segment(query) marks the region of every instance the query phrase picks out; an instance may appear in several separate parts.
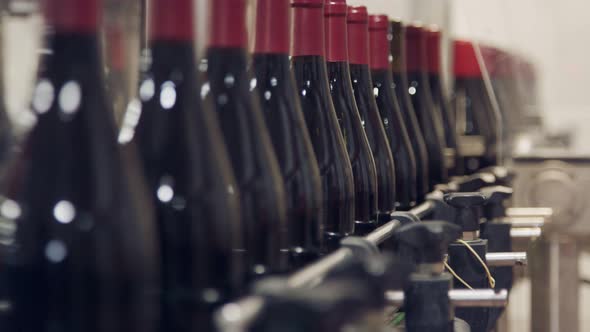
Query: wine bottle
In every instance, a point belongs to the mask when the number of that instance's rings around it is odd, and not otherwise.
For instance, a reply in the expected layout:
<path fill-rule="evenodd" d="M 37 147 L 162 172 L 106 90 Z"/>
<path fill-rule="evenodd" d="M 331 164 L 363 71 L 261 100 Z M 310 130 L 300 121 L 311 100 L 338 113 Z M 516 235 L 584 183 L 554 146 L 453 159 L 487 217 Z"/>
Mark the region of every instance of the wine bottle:
<path fill-rule="evenodd" d="M 111 103 L 107 100 L 98 31 L 102 0 L 46 0 L 41 3 L 43 14 L 52 31 L 45 42 L 51 53 L 43 57 L 33 95 L 32 108 L 37 117 L 36 123 L 22 143 L 22 151 L 14 160 L 9 172 L 0 205 L 3 227 L 12 226 L 11 231 L 4 234 L 0 245 L 1 269 L 9 293 L 5 295 L 11 310 L 9 328 L 3 327 L 3 331 L 157 331 L 159 311 L 159 250 L 149 200 L 137 207 L 138 196 L 134 198 L 133 180 L 123 160 L 127 160 L 117 144 Z"/>
<path fill-rule="evenodd" d="M 454 44 L 454 72 L 455 78 L 454 93 L 454 104 L 459 130 L 459 139 L 465 172 L 470 175 L 481 168 L 496 165 L 496 135 L 495 124 L 490 120 L 491 106 L 486 88 L 483 81 L 480 66 L 477 59 L 473 45 L 470 41 L 456 40 Z"/>
<path fill-rule="evenodd" d="M 289 250 L 286 210 L 286 196 L 280 170 L 260 108 L 257 95 L 251 91 L 256 82 L 247 70 L 247 38 L 245 21 L 246 7 L 246 0 L 211 0 L 211 30 L 207 55 L 207 71 L 215 108 L 226 144 L 241 197 L 241 215 L 245 230 L 245 252 L 249 274 L 254 277 L 269 273 L 285 272 L 288 268 L 289 258 Z"/>
<path fill-rule="evenodd" d="M 389 59 L 390 51 L 388 37 L 389 22 L 387 15 L 369 15 L 370 68 L 373 85 L 373 92 L 383 123 L 395 162 L 396 194 L 396 209 L 401 210 L 409 210 L 416 204 L 416 163 L 413 150 L 399 107 L 393 84 L 392 74 Z"/>
<path fill-rule="evenodd" d="M 455 118 L 446 95 L 446 91 L 443 79 L 441 77 L 441 30 L 435 26 L 431 26 L 426 31 L 426 37 L 427 39 L 426 46 L 428 62 L 428 80 L 434 107 L 440 111 L 442 122 L 442 127 L 444 134 L 445 148 L 444 152 L 445 160 L 445 164 L 449 175 L 454 176 L 462 175 L 460 164 L 460 154 L 457 148 L 457 137 L 455 125 Z"/>
<path fill-rule="evenodd" d="M 294 267 L 298 267 L 316 258 L 321 246 L 322 235 L 320 230 L 322 198 L 320 175 L 309 133 L 306 126 L 289 59 L 290 37 L 290 0 L 257 0 L 257 14 L 256 34 L 253 63 L 261 106 L 282 174 L 287 195 L 287 214 L 291 252 Z"/>
<path fill-rule="evenodd" d="M 208 94 L 200 94 L 201 82 L 197 75 L 193 45 L 193 6 L 191 0 L 152 0 L 150 7 L 149 49 L 145 52 L 139 87 L 139 98 L 133 101 L 125 114 L 119 138 L 122 143 L 135 143 L 140 153 L 142 166 L 156 210 L 162 261 L 162 317 L 161 330 L 192 331 L 201 328 L 212 330 L 212 312 L 220 304 L 238 293 L 243 276 L 243 263 L 234 253 L 243 248 L 238 193 L 218 124 L 212 111 Z"/>
<path fill-rule="evenodd" d="M 390 44 L 391 48 L 394 89 L 399 102 L 400 110 L 402 114 L 414 152 L 416 163 L 417 181 L 417 203 L 424 201 L 425 197 L 428 192 L 429 176 L 428 162 L 429 158 L 423 136 L 410 98 L 406 68 L 406 62 L 405 27 L 402 22 L 394 20 L 390 22 Z"/>
<path fill-rule="evenodd" d="M 429 191 L 433 190 L 435 185 L 441 183 L 446 183 L 448 175 L 445 165 L 444 150 L 445 145 L 444 136 L 442 129 L 442 121 L 438 109 L 435 109 L 430 92 L 426 70 L 428 63 L 426 51 L 426 36 L 425 31 L 420 24 L 411 24 L 406 27 L 405 39 L 406 45 L 406 67 L 409 85 L 408 90 L 424 139 L 428 153 L 429 167 Z"/>
<path fill-rule="evenodd" d="M 390 220 L 390 215 L 395 211 L 396 193 L 395 165 L 391 149 L 375 99 L 373 92 L 371 74 L 369 68 L 369 46 L 368 23 L 368 13 L 365 6 L 348 6 L 347 25 L 348 47 L 351 77 L 354 95 L 362 122 L 375 160 L 377 175 L 379 222 L 386 222 Z"/>
<path fill-rule="evenodd" d="M 352 88 L 348 61 L 347 36 L 347 26 L 346 19 L 347 11 L 346 0 L 326 1 L 325 6 L 325 25 L 326 57 L 330 90 L 336 113 L 345 142 L 353 173 L 355 205 L 355 234 L 363 235 L 371 231 L 377 223 L 378 211 L 377 200 L 378 194 L 376 166 L 368 140 L 363 127 Z"/>
<path fill-rule="evenodd" d="M 331 251 L 339 246 L 339 241 L 344 237 L 354 233 L 354 218 L 355 214 L 353 173 L 342 133 L 340 129 L 330 94 L 325 58 L 323 0 L 292 0 L 292 5 L 294 17 L 293 34 L 292 62 L 298 91 L 300 96 L 305 120 L 319 165 L 323 196 L 323 217 L 324 251 Z"/>

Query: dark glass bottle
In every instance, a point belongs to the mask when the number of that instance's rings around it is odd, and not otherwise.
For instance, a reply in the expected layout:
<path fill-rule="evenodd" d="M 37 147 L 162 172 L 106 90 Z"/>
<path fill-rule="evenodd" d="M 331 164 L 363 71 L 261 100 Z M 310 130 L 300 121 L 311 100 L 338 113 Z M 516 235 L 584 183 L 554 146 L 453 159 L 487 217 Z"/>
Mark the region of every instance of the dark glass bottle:
<path fill-rule="evenodd" d="M 457 147 L 457 137 L 454 114 L 451 107 L 448 99 L 446 96 L 446 91 L 441 74 L 440 61 L 441 63 L 441 30 L 434 26 L 425 31 L 427 40 L 426 45 L 428 64 L 428 80 L 434 107 L 440 111 L 442 123 L 442 128 L 444 133 L 445 147 L 444 153 L 445 159 L 445 163 L 449 176 L 455 176 L 462 175 L 462 168 L 460 164 L 460 154 Z"/>
<path fill-rule="evenodd" d="M 159 312 L 158 290 L 159 252 L 149 200 L 139 206 L 133 180 L 124 160 L 131 160 L 133 155 L 124 156 L 117 143 L 111 104 L 106 95 L 98 30 L 102 1 L 48 0 L 42 2 L 43 13 L 52 31 L 45 43 L 52 53 L 43 58 L 32 102 L 37 121 L 22 144 L 22 152 L 13 160 L 0 206 L 3 227 L 12 226 L 12 231 L 4 233 L 0 248 L 3 289 L 8 289 L 6 296 L 12 309 L 9 327 L 2 326 L 2 331 L 72 331 L 157 331 Z"/>
<path fill-rule="evenodd" d="M 399 21 L 390 21 L 390 41 L 392 60 L 392 65 L 394 88 L 399 103 L 400 109 L 414 153 L 416 163 L 417 181 L 417 203 L 424 201 L 425 197 L 428 192 L 429 176 L 428 162 L 429 158 L 423 136 L 409 94 L 407 93 L 409 89 L 408 84 L 406 68 L 405 33 L 405 26 Z"/>
<path fill-rule="evenodd" d="M 143 61 L 139 90 L 139 100 L 133 100 L 125 115 L 119 138 L 122 143 L 130 142 L 137 145 L 152 199 L 156 208 L 162 261 L 162 319 L 161 330 L 191 331 L 201 328 L 212 329 L 212 312 L 218 305 L 237 293 L 244 278 L 242 262 L 235 252 L 243 248 L 238 193 L 218 124 L 206 94 L 200 95 L 201 85 L 197 77 L 193 47 L 193 8 L 191 0 L 153 0 L 150 7 L 150 18 L 149 48 Z"/>
<path fill-rule="evenodd" d="M 456 115 L 460 143 L 466 147 L 462 149 L 463 160 L 462 164 L 467 174 L 471 174 L 482 168 L 497 164 L 496 155 L 496 135 L 495 124 L 490 119 L 490 101 L 481 74 L 481 70 L 472 43 L 468 41 L 456 40 L 454 44 L 454 73 L 455 77 L 454 96 L 454 104 Z"/>
<path fill-rule="evenodd" d="M 406 67 L 409 86 L 408 90 L 425 142 L 428 155 L 429 167 L 429 191 L 433 190 L 435 185 L 441 183 L 446 183 L 448 175 L 445 165 L 445 159 L 444 154 L 445 142 L 442 124 L 442 120 L 440 116 L 439 110 L 434 107 L 431 94 L 426 70 L 428 64 L 426 50 L 426 36 L 424 28 L 420 25 L 414 24 L 406 27 L 405 39 L 406 45 Z"/>
<path fill-rule="evenodd" d="M 369 68 L 369 47 L 368 24 L 368 15 L 366 7 L 362 6 L 348 6 L 347 26 L 348 48 L 352 86 L 360 116 L 375 160 L 377 176 L 379 221 L 386 222 L 390 220 L 390 215 L 395 211 L 396 193 L 395 165 L 392 153 L 379 111 L 374 97 L 372 80 Z"/>
<path fill-rule="evenodd" d="M 300 266 L 317 257 L 321 244 L 322 236 L 320 227 L 322 199 L 321 184 L 318 165 L 305 122 L 289 61 L 290 33 L 290 0 L 258 0 L 257 5 L 257 16 L 256 35 L 253 64 L 258 87 L 257 91 L 261 101 L 261 106 L 279 164 L 285 185 L 287 196 L 287 215 L 289 227 L 289 235 L 294 267 Z"/>
<path fill-rule="evenodd" d="M 416 204 L 416 163 L 413 149 L 399 107 L 393 84 L 391 68 L 389 60 L 390 51 L 388 37 L 389 22 L 386 15 L 369 15 L 370 66 L 373 83 L 373 92 L 383 123 L 395 161 L 396 193 L 396 207 L 400 210 L 409 210 Z"/>
<path fill-rule="evenodd" d="M 241 199 L 241 214 L 244 227 L 247 266 L 251 275 L 256 276 L 264 274 L 284 272 L 288 269 L 289 247 L 286 212 L 286 196 L 280 170 L 260 108 L 257 94 L 250 91 L 256 87 L 247 69 L 247 40 L 245 20 L 246 8 L 246 0 L 211 0 L 211 30 L 207 55 L 207 71 L 215 108 L 229 154 Z"/>
<path fill-rule="evenodd" d="M 347 25 L 346 20 L 347 10 L 346 1 L 327 1 L 325 5 L 325 21 L 326 55 L 330 89 L 334 106 L 346 144 L 348 154 L 353 170 L 355 202 L 355 234 L 362 235 L 372 230 L 377 223 L 378 212 L 377 199 L 378 195 L 377 182 L 377 171 L 369 143 L 363 127 L 352 88 L 348 60 L 347 37 Z"/>
<path fill-rule="evenodd" d="M 301 99 L 304 116 L 318 162 L 322 184 L 323 199 L 324 243 L 325 250 L 329 251 L 339 246 L 339 241 L 344 237 L 354 232 L 354 218 L 355 214 L 353 173 L 343 137 L 338 122 L 331 97 L 325 60 L 323 0 L 291 0 L 294 14 L 292 61 L 297 87 Z"/>

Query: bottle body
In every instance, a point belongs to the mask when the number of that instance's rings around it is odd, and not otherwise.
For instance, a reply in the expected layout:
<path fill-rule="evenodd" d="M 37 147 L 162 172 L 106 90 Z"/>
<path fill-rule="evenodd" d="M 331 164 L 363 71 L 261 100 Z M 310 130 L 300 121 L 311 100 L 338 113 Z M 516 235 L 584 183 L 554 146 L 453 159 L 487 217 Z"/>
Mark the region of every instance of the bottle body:
<path fill-rule="evenodd" d="M 421 131 L 412 102 L 410 99 L 407 73 L 406 56 L 406 45 L 405 38 L 406 28 L 400 21 L 389 21 L 388 39 L 390 42 L 391 60 L 393 76 L 394 90 L 399 103 L 400 111 L 413 148 L 416 163 L 417 183 L 417 204 L 421 203 L 428 192 L 429 174 L 429 158 L 426 147 L 423 134 Z"/>
<path fill-rule="evenodd" d="M 377 197 L 378 199 L 377 173 L 374 158 L 365 132 L 363 127 L 352 89 L 349 70 L 347 62 L 327 62 L 331 95 L 338 121 L 344 138 L 353 173 L 355 205 L 355 234 L 361 234 L 372 228 L 373 224 L 377 221 L 378 214 Z"/>
<path fill-rule="evenodd" d="M 395 162 L 396 194 L 396 202 L 398 210 L 406 211 L 412 208 L 416 204 L 417 196 L 416 190 L 417 186 L 416 161 L 411 142 L 397 102 L 393 85 L 391 72 L 386 69 L 372 69 L 373 90 L 378 108 L 383 122 L 385 131 L 388 138 Z"/>
<path fill-rule="evenodd" d="M 442 119 L 437 109 L 435 109 L 430 92 L 430 88 L 426 79 L 425 73 L 419 71 L 408 73 L 409 86 L 408 90 L 424 139 L 428 156 L 429 181 L 428 190 L 433 191 L 435 184 L 446 183 L 448 175 L 445 165 L 444 150 L 445 143 L 442 128 Z"/>
<path fill-rule="evenodd" d="M 275 156 L 258 102 L 257 96 L 249 91 L 251 79 L 246 70 L 246 54 L 243 48 L 210 47 L 207 52 L 207 62 L 209 85 L 213 98 L 215 110 L 228 151 L 241 199 L 241 213 L 245 237 L 245 253 L 249 274 L 253 277 L 268 273 L 279 273 L 288 270 L 289 247 L 286 214 L 286 201 L 283 183 Z"/>
<path fill-rule="evenodd" d="M 489 104 L 486 98 L 485 88 L 482 81 L 478 78 L 457 78 L 455 82 L 455 88 L 454 103 L 459 131 L 459 139 L 470 139 L 480 147 L 481 151 L 467 151 L 462 157 L 462 164 L 466 174 L 473 174 L 479 169 L 495 165 L 497 161 L 495 150 L 496 148 L 495 129 L 486 113 L 489 111 Z"/>
<path fill-rule="evenodd" d="M 359 112 L 375 161 L 377 172 L 378 202 L 378 206 L 381 222 L 387 221 L 395 210 L 396 192 L 395 165 L 390 147 L 373 93 L 372 84 L 372 79 L 370 75 L 368 64 L 350 64 L 351 78 L 356 101 Z"/>
<path fill-rule="evenodd" d="M 461 162 L 461 155 L 458 149 L 455 116 L 449 102 L 444 93 L 444 89 L 439 75 L 431 73 L 429 76 L 429 87 L 430 85 L 433 103 L 440 111 L 443 127 L 445 145 L 445 163 L 449 176 L 459 176 L 463 174 Z"/>
<path fill-rule="evenodd" d="M 429 159 L 423 135 L 418 122 L 408 91 L 409 90 L 406 77 L 400 74 L 394 73 L 394 89 L 400 105 L 400 111 L 410 139 L 414 153 L 416 162 L 417 184 L 417 204 L 423 202 L 428 191 L 429 175 Z"/>
<path fill-rule="evenodd" d="M 196 75 L 192 42 L 178 41 L 152 41 L 150 45 L 150 58 L 143 62 L 150 63 L 142 73 L 139 92 L 141 103 L 140 113 L 131 141 L 137 145 L 142 161 L 143 168 L 155 207 L 159 230 L 162 264 L 162 328 L 166 330 L 189 331 L 201 326 L 212 328 L 212 311 L 221 303 L 240 293 L 244 277 L 243 262 L 235 253 L 243 249 L 239 197 L 236 186 L 218 124 L 211 109 L 207 94 L 203 101 L 195 91 L 201 91 L 201 85 Z M 202 294 L 215 292 L 216 301 L 204 301 Z M 130 108 L 125 118 L 134 116 L 135 109 Z M 176 294 L 183 294 L 187 300 L 181 300 Z M 126 136 L 124 127 L 121 138 Z M 193 299 L 187 294 L 195 294 Z"/>
<path fill-rule="evenodd" d="M 15 326 L 17 331 L 125 331 L 134 330 L 155 331 L 158 324 L 159 253 L 149 202 L 141 205 L 143 216 L 134 208 L 137 201 L 131 194 L 131 181 L 116 140 L 114 121 L 106 95 L 97 34 L 91 32 L 65 31 L 59 28 L 47 42 L 53 53 L 44 57 L 33 99 L 33 108 L 38 115 L 37 122 L 23 144 L 23 153 L 15 159 L 5 190 L 16 228 L 9 246 L 2 249 L 5 259 Z"/>
<path fill-rule="evenodd" d="M 293 56 L 292 60 L 296 82 L 301 100 L 304 116 L 318 162 L 322 184 L 322 190 L 324 198 L 323 209 L 325 247 L 327 251 L 334 249 L 339 245 L 340 239 L 354 232 L 354 186 L 352 169 L 330 95 L 327 77 L 326 65 L 322 56 L 316 55 Z"/>
<path fill-rule="evenodd" d="M 322 195 L 319 168 L 304 119 L 299 98 L 296 91 L 294 78 L 291 71 L 289 59 L 287 54 L 260 53 L 253 56 L 253 63 L 257 81 L 257 90 L 261 103 L 261 109 L 265 119 L 274 148 L 284 182 L 287 196 L 287 214 L 291 252 L 291 256 L 295 266 L 300 266 L 316 257 L 321 246 L 322 238 L 321 229 L 322 219 Z"/>

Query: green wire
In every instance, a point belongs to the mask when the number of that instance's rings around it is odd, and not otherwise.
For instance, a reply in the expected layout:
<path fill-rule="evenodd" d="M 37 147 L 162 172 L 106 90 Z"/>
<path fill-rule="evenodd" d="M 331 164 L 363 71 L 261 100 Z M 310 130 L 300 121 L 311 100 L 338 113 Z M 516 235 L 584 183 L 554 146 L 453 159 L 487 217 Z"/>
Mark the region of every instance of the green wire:
<path fill-rule="evenodd" d="M 405 318 L 405 313 L 403 312 L 397 312 L 399 313 L 395 313 L 391 321 L 391 325 L 396 326 L 396 327 L 401 325 L 404 322 Z"/>

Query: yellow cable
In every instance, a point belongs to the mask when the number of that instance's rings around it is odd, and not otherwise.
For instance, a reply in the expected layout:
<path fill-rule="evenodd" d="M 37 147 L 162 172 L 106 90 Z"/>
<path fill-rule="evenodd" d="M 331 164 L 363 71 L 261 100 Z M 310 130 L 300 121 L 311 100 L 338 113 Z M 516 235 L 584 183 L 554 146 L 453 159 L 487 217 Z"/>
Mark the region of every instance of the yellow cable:
<path fill-rule="evenodd" d="M 480 263 L 484 269 L 487 275 L 490 287 L 493 288 L 495 287 L 495 280 L 491 274 L 489 270 L 489 269 L 485 263 L 475 250 L 469 245 L 469 243 L 461 239 L 460 239 L 456 241 L 466 246 L 473 255 Z"/>
<path fill-rule="evenodd" d="M 444 264 L 447 270 L 458 280 L 466 287 L 471 290 L 473 290 L 473 289 L 469 284 L 456 274 L 456 272 L 447 264 L 446 259 L 444 263 Z"/>

